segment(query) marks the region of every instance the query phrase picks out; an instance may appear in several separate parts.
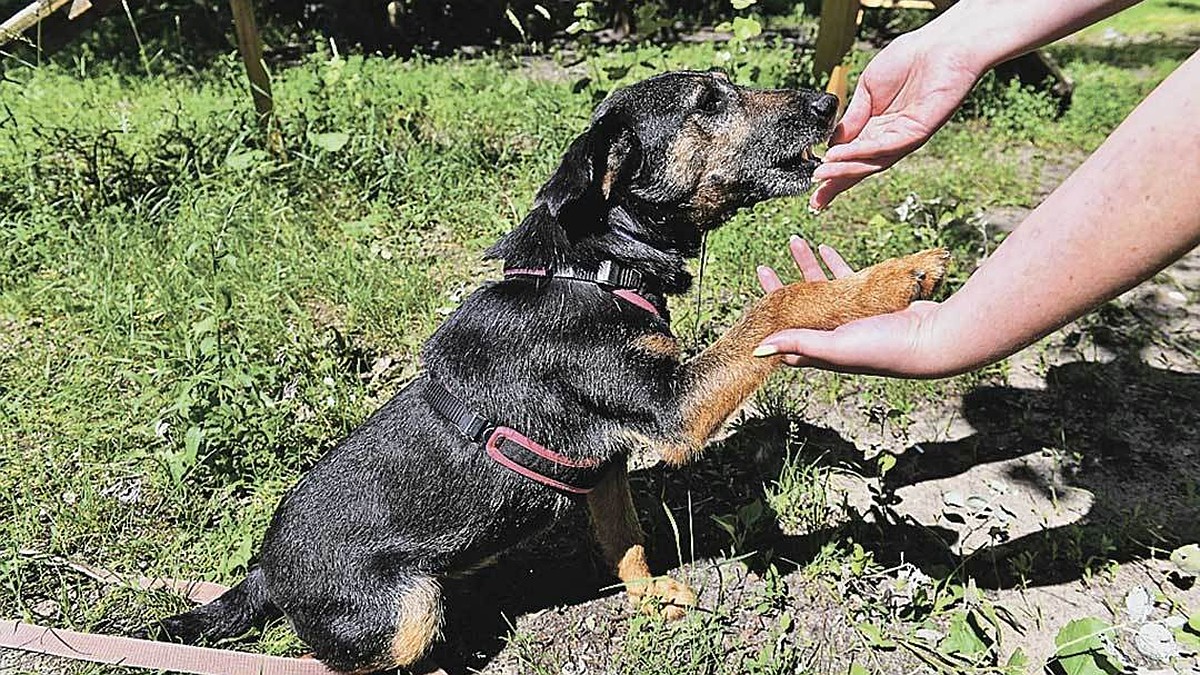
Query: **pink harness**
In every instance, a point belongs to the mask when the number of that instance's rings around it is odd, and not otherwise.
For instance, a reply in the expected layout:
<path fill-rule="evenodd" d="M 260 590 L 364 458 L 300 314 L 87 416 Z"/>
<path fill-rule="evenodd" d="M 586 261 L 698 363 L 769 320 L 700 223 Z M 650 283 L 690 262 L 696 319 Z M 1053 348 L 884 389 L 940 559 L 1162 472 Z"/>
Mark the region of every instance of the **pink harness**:
<path fill-rule="evenodd" d="M 592 491 L 606 468 L 606 464 L 597 459 L 573 459 L 554 452 L 510 427 L 495 424 L 476 413 L 429 373 L 418 382 L 425 401 L 459 430 L 471 442 L 482 445 L 488 456 L 498 464 L 528 479 L 559 491 L 577 495 L 584 495 Z"/>
<path fill-rule="evenodd" d="M 602 477 L 606 464 L 597 459 L 573 459 L 552 451 L 513 428 L 495 423 L 476 413 L 431 374 L 426 374 L 419 385 L 424 399 L 435 410 L 454 425 L 470 441 L 482 445 L 488 456 L 498 464 L 528 479 L 559 491 L 579 495 L 590 493 Z M 619 298 L 661 319 L 660 313 L 653 303 L 637 292 L 642 276 L 637 271 L 609 260 L 600 263 L 596 271 L 564 267 L 553 270 L 538 268 L 505 268 L 504 273 L 507 278 L 524 276 L 573 280 L 597 284 Z"/>

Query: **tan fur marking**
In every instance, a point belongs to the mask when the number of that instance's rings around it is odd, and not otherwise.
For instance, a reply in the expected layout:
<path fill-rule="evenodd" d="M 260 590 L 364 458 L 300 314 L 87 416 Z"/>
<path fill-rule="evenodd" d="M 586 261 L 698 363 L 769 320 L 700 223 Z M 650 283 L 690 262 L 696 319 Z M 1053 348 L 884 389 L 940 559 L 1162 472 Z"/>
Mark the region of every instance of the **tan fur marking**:
<path fill-rule="evenodd" d="M 644 545 L 637 545 L 628 549 L 619 562 L 617 568 L 617 577 L 627 584 L 626 592 L 632 596 L 640 596 L 646 593 L 649 588 L 652 575 L 645 558 Z"/>
<path fill-rule="evenodd" d="M 614 462 L 589 495 L 587 501 L 595 535 L 606 561 L 622 580 L 626 582 L 626 578 L 621 572 L 621 565 L 632 548 L 641 548 L 644 538 L 629 489 L 627 463 L 623 459 Z"/>
<path fill-rule="evenodd" d="M 644 535 L 639 524 L 629 488 L 626 461 L 619 461 L 608 471 L 588 497 L 588 502 L 595 533 L 606 560 L 625 586 L 628 596 L 636 602 L 644 597 L 654 597 L 666 604 L 660 608 L 658 602 L 644 606 L 645 611 L 661 612 L 666 619 L 675 620 L 684 617 L 684 607 L 696 605 L 696 593 L 685 584 L 669 578 L 654 578 L 647 564 L 644 545 Z"/>
<path fill-rule="evenodd" d="M 658 356 L 669 357 L 678 357 L 680 351 L 677 340 L 671 336 L 659 333 L 651 333 L 639 337 L 634 340 L 632 344 L 633 349 Z"/>
<path fill-rule="evenodd" d="M 706 147 L 711 140 L 694 124 L 685 123 L 684 127 L 671 145 L 669 152 L 671 160 L 665 171 L 665 180 L 671 184 L 686 188 L 690 188 L 696 184 L 703 170 Z"/>
<path fill-rule="evenodd" d="M 414 663 L 424 656 L 430 646 L 440 635 L 443 617 L 440 587 L 435 579 L 429 578 L 420 578 L 404 591 L 398 610 L 397 630 L 392 640 L 390 653 L 395 665 L 404 667 Z"/>

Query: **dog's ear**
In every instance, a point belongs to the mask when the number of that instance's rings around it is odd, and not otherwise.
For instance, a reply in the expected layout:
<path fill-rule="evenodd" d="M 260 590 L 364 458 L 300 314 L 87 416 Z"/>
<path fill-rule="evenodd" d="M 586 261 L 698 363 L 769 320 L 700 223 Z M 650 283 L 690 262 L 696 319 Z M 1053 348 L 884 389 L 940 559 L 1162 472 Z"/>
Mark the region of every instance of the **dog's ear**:
<path fill-rule="evenodd" d="M 641 164 L 641 154 L 636 134 L 615 115 L 606 115 L 595 120 L 589 128 L 571 143 L 558 168 L 538 192 L 538 201 L 545 205 L 553 216 L 562 221 L 585 209 L 593 209 L 596 216 L 600 216 L 600 208 L 619 184 L 632 178 Z"/>

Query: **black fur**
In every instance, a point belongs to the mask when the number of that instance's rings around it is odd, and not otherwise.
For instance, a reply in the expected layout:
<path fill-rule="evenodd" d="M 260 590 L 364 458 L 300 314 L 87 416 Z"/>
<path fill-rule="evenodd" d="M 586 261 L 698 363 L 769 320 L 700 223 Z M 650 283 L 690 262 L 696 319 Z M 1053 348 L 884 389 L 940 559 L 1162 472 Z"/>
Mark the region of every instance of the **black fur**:
<path fill-rule="evenodd" d="M 616 92 L 597 109 L 590 127 L 570 145 L 560 166 L 539 192 L 530 215 L 486 253 L 510 266 L 548 268 L 566 264 L 594 269 L 600 260 L 613 259 L 639 270 L 647 281 L 643 292 L 663 314 L 661 319 L 592 284 L 557 279 L 513 278 L 483 284 L 435 333 L 422 350 L 423 367 L 478 413 L 522 432 L 547 447 L 570 457 L 607 460 L 627 454 L 629 431 L 657 439 L 680 425 L 677 359 L 632 348 L 640 337 L 670 334 L 665 297 L 685 291 L 691 282 L 684 260 L 697 254 L 702 232 L 717 227 L 737 209 L 767 198 L 806 190 L 815 164 L 802 152 L 828 135 L 834 112 L 827 95 L 804 92 L 762 92 L 736 87 L 721 73 L 677 72 L 658 76 Z M 415 582 L 470 570 L 552 523 L 578 499 L 537 484 L 497 464 L 428 406 L 412 385 L 384 405 L 311 469 L 283 500 L 266 534 L 257 566 L 243 583 L 214 603 L 160 622 L 167 635 L 187 641 L 235 636 L 272 611 L 281 611 L 319 658 L 341 671 L 387 665 L 386 649 L 396 629 L 398 605 Z"/>

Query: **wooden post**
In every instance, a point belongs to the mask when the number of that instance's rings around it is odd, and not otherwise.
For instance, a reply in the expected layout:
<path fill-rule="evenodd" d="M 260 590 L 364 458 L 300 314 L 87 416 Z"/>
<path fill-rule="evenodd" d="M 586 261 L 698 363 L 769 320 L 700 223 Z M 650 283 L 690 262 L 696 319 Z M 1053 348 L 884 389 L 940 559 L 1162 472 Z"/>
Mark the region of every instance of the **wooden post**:
<path fill-rule="evenodd" d="M 854 44 L 860 20 L 861 9 L 859 0 L 823 0 L 814 57 L 814 68 L 817 76 L 828 76 L 827 91 L 838 96 L 843 107 L 846 103 L 848 94 L 847 67 L 844 62 L 846 56 Z"/>
<path fill-rule="evenodd" d="M 230 0 L 233 13 L 238 48 L 249 78 L 252 96 L 260 124 L 265 128 L 269 128 L 273 111 L 273 101 L 271 91 L 270 78 L 262 58 L 262 43 L 255 21 L 251 0 Z"/>
<path fill-rule="evenodd" d="M 26 30 L 37 24 L 70 0 L 35 0 L 0 25 L 0 46 L 18 37 Z"/>

